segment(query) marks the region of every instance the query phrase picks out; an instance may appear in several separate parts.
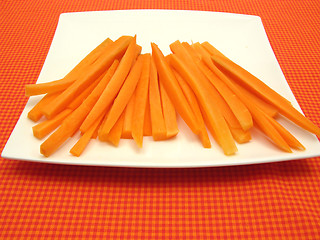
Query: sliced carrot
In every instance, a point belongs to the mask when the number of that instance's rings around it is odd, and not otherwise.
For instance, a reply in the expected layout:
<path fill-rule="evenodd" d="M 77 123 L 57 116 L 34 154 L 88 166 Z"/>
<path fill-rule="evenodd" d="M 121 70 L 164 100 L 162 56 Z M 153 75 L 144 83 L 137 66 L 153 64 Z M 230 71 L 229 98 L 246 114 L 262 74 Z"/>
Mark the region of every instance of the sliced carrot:
<path fill-rule="evenodd" d="M 121 138 L 126 139 L 132 139 L 132 132 L 133 114 L 136 97 L 134 92 L 134 94 L 129 101 L 124 112 L 124 120 L 123 127 L 122 131 Z"/>
<path fill-rule="evenodd" d="M 263 111 L 269 115 L 273 117 L 277 115 L 278 112 L 276 108 L 271 105 L 249 91 L 245 88 L 233 81 L 219 69 L 214 65 L 209 64 L 210 69 L 213 71 L 216 76 L 220 79 L 238 96 L 239 90 L 243 96 L 244 94 L 245 98 L 247 98 Z"/>
<path fill-rule="evenodd" d="M 28 113 L 28 118 L 33 121 L 36 122 L 40 120 L 43 115 L 42 110 L 44 108 L 60 94 L 60 92 L 55 92 L 57 93 L 51 93 L 47 94 L 43 97 L 42 98 Z"/>
<path fill-rule="evenodd" d="M 200 44 L 206 49 L 206 52 L 207 50 L 209 54 L 210 52 L 210 55 L 217 55 L 221 57 L 227 57 L 223 54 L 212 45 L 208 42 L 206 41 Z M 196 44 L 198 44 L 197 42 Z"/>
<path fill-rule="evenodd" d="M 149 95 L 148 93 L 146 106 L 144 119 L 143 134 L 145 136 L 152 136 L 152 127 L 151 123 L 150 108 L 149 99 Z"/>
<path fill-rule="evenodd" d="M 78 130 L 81 124 L 99 97 L 105 87 L 108 83 L 112 77 L 118 65 L 118 61 L 116 59 L 108 70 L 106 74 L 92 92 L 80 106 L 76 109 L 65 119 L 57 130 L 49 136 L 49 137 L 46 141 L 42 143 L 40 147 L 40 151 L 43 155 L 47 157 L 54 153 L 62 144 Z"/>
<path fill-rule="evenodd" d="M 162 82 L 160 80 L 159 84 L 160 88 L 160 92 L 162 107 L 163 115 L 166 128 L 166 138 L 171 138 L 177 135 L 179 131 L 177 120 L 176 111 L 164 87 Z"/>
<path fill-rule="evenodd" d="M 293 135 L 278 122 L 276 120 L 265 113 L 263 112 L 264 115 L 280 134 L 290 147 L 299 150 L 305 150 L 305 148 Z"/>
<path fill-rule="evenodd" d="M 227 103 L 232 111 L 239 122 L 244 131 L 249 130 L 253 125 L 252 117 L 246 106 L 240 100 L 230 89 L 227 85 L 214 74 L 211 69 L 215 66 L 212 61 L 209 53 L 207 53 L 205 49 L 198 43 L 194 43 L 193 48 L 202 56 L 202 61 L 197 61 L 197 65 L 203 73 L 210 81 Z"/>
<path fill-rule="evenodd" d="M 190 87 L 184 79 L 174 70 L 173 71 L 173 72 L 181 87 L 188 101 L 199 124 L 199 130 L 200 128 L 199 136 L 201 140 L 202 144 L 204 148 L 211 148 L 211 144 L 210 140 L 205 124 L 198 101 L 194 93 Z"/>
<path fill-rule="evenodd" d="M 218 57 L 214 55 L 211 57 L 215 64 L 226 72 L 232 75 L 234 80 L 238 81 L 248 89 L 264 99 L 278 109 L 279 113 L 280 113 L 295 123 L 299 126 L 310 132 L 320 136 L 320 128 L 314 124 L 307 118 L 301 113 L 292 106 L 289 101 L 280 95 L 264 83 L 259 79 L 244 69 L 230 60 L 230 59 Z"/>
<path fill-rule="evenodd" d="M 107 135 L 118 119 L 128 103 L 136 88 L 136 86 L 140 78 L 142 67 L 146 58 L 144 57 L 147 55 L 140 55 L 137 60 L 136 62 L 130 71 L 127 78 L 126 79 L 117 96 L 114 101 L 109 113 L 106 121 L 103 125 L 101 131 L 101 135 Z"/>
<path fill-rule="evenodd" d="M 218 142 L 221 146 L 225 155 L 230 155 L 234 154 L 237 150 L 235 143 L 229 128 L 220 110 L 216 108 L 213 104 L 215 100 L 214 88 L 197 67 L 192 58 L 188 53 L 186 49 L 182 46 L 180 42 L 177 41 L 169 46 L 174 53 L 171 57 L 170 62 L 177 71 L 188 83 L 192 88 L 203 110 L 205 111 L 217 137 Z"/>
<path fill-rule="evenodd" d="M 104 90 L 99 99 L 90 112 L 84 121 L 80 128 L 82 132 L 87 130 L 96 120 L 108 107 L 110 105 L 117 95 L 130 70 L 133 63 L 137 56 L 137 52 L 136 37 L 133 37 L 125 53 L 120 62 L 119 66 L 117 70 L 110 81 L 110 82 Z"/>
<path fill-rule="evenodd" d="M 150 74 L 149 95 L 150 111 L 152 130 L 152 134 L 153 138 L 155 141 L 162 140 L 166 139 L 167 134 L 165 122 L 162 109 L 161 103 L 161 99 L 159 86 L 159 82 L 157 70 L 154 60 L 152 58 L 151 63 Z"/>
<path fill-rule="evenodd" d="M 85 99 L 90 95 L 93 90 L 98 84 L 104 76 L 105 75 L 101 75 L 98 79 L 91 84 L 90 85 L 90 86 L 83 91 L 75 98 L 72 101 L 67 107 L 69 109 L 75 110 L 76 108 L 80 106 Z"/>
<path fill-rule="evenodd" d="M 107 46 L 102 56 L 97 59 L 94 64 L 91 64 L 89 68 L 85 72 L 82 77 L 78 79 L 64 91 L 59 95 L 55 101 L 51 103 L 49 107 L 44 110 L 44 115 L 48 118 L 52 117 L 61 111 L 79 94 L 88 87 L 88 85 L 98 78 L 105 70 L 110 67 L 114 60 L 122 56 L 126 50 L 132 38 L 124 37 L 120 37 L 119 39 Z"/>
<path fill-rule="evenodd" d="M 123 111 L 121 115 L 113 127 L 110 131 L 106 138 L 106 142 L 107 141 L 114 145 L 114 146 L 118 146 L 121 138 L 124 121 L 124 119 L 125 111 L 124 113 Z"/>
<path fill-rule="evenodd" d="M 50 133 L 58 127 L 62 122 L 72 111 L 71 109 L 65 109 L 65 110 L 61 112 L 53 118 L 51 119 L 46 120 L 32 127 L 33 133 L 33 134 L 36 138 L 41 139 L 48 135 Z"/>
<path fill-rule="evenodd" d="M 132 124 L 132 136 L 136 143 L 140 149 L 143 145 L 143 131 L 145 116 L 145 112 L 148 101 L 149 82 L 150 76 L 150 70 L 151 54 L 146 54 L 141 74 L 141 76 L 136 88 L 135 99 L 134 110 L 133 114 L 134 116 Z"/>
<path fill-rule="evenodd" d="M 199 132 L 198 124 L 195 118 L 192 110 L 189 105 L 189 104 L 180 87 L 179 84 L 175 78 L 169 65 L 166 61 L 163 54 L 156 44 L 151 43 L 152 49 L 152 57 L 154 60 L 161 81 L 162 81 L 165 88 L 176 110 L 192 131 L 196 134 L 200 133 Z"/>
<path fill-rule="evenodd" d="M 103 116 L 101 116 L 98 120 L 98 121 L 93 124 L 80 138 L 76 143 L 70 150 L 70 153 L 75 156 L 79 157 L 83 152 L 91 140 L 94 133 L 98 127 L 101 121 Z"/>
<path fill-rule="evenodd" d="M 59 80 L 49 82 L 45 83 L 31 84 L 26 85 L 25 90 L 26 97 L 27 96 L 31 96 L 43 94 L 48 93 L 56 92 L 64 90 L 68 87 L 83 73 L 84 69 L 94 62 L 100 56 L 102 51 L 110 44 L 113 43 L 111 39 L 108 38 L 105 40 L 98 46 L 93 50 L 84 58 L 63 78 Z"/>

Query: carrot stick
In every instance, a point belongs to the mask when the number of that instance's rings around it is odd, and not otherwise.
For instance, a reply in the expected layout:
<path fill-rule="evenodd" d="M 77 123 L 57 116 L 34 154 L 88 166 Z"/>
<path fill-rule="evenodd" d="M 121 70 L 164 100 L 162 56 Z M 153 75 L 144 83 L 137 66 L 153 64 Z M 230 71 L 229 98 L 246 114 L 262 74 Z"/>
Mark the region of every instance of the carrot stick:
<path fill-rule="evenodd" d="M 215 67 L 214 66 L 209 53 L 198 43 L 193 43 L 193 47 L 202 57 L 202 61 L 197 61 L 197 65 L 199 68 L 217 90 L 227 103 L 232 111 L 239 122 L 244 131 L 249 130 L 253 125 L 252 117 L 246 106 L 242 103 L 238 97 L 231 91 L 229 87 L 212 72 L 211 68 Z"/>
<path fill-rule="evenodd" d="M 105 40 L 98 46 L 93 50 L 74 67 L 65 77 L 59 80 L 48 82 L 47 83 L 29 84 L 25 86 L 25 92 L 26 96 L 31 96 L 60 91 L 64 90 L 68 87 L 82 74 L 83 70 L 95 61 L 101 54 L 101 53 L 112 41 L 112 40 L 108 38 Z"/>
<path fill-rule="evenodd" d="M 150 112 L 151 120 L 152 132 L 152 136 L 155 141 L 163 140 L 166 139 L 167 133 L 163 112 L 161 104 L 161 99 L 159 86 L 159 82 L 157 70 L 154 60 L 152 58 L 151 63 L 150 73 L 149 94 Z"/>
<path fill-rule="evenodd" d="M 106 47 L 104 54 L 97 59 L 94 64 L 91 64 L 89 68 L 85 72 L 82 77 L 78 79 L 64 91 L 59 95 L 55 101 L 51 103 L 49 107 L 44 110 L 44 115 L 48 118 L 50 118 L 61 111 L 79 94 L 85 89 L 87 88 L 90 83 L 98 78 L 106 69 L 110 67 L 114 60 L 122 56 L 131 40 L 131 38 L 125 37 L 120 37 L 120 38 Z"/>
<path fill-rule="evenodd" d="M 219 76 L 230 88 L 240 99 L 247 107 L 251 113 L 252 116 L 254 121 L 261 130 L 268 136 L 271 141 L 281 149 L 287 152 L 292 152 L 288 144 L 287 143 L 280 134 L 278 130 L 276 128 L 268 119 L 266 114 L 257 105 L 248 98 L 246 96 L 228 77 L 221 72 L 216 72 L 220 74 L 219 75 Z"/>
<path fill-rule="evenodd" d="M 160 77 L 160 81 L 162 81 L 165 88 L 175 108 L 179 114 L 186 123 L 195 134 L 198 134 L 199 132 L 198 124 L 195 118 L 192 110 L 189 105 L 187 100 L 182 91 L 177 81 L 174 76 L 170 67 L 166 61 L 163 54 L 156 44 L 151 43 L 152 49 L 152 58 L 153 58 Z"/>
<path fill-rule="evenodd" d="M 151 121 L 150 110 L 149 97 L 149 93 L 147 96 L 147 100 L 145 114 L 144 118 L 143 135 L 146 136 L 152 136 L 152 128 Z"/>
<path fill-rule="evenodd" d="M 211 56 L 211 57 L 215 64 L 226 72 L 232 75 L 234 80 L 239 82 L 243 85 L 249 90 L 253 92 L 264 99 L 278 109 L 279 113 L 280 113 L 295 123 L 299 126 L 310 132 L 320 136 L 320 128 L 314 124 L 307 118 L 301 113 L 292 106 L 289 101 L 277 93 L 265 84 L 259 79 L 238 65 L 233 62 L 229 59 L 216 56 Z"/>
<path fill-rule="evenodd" d="M 80 128 L 82 132 L 87 130 L 93 122 L 95 122 L 98 117 L 105 111 L 115 98 L 117 95 L 130 70 L 133 63 L 137 56 L 136 37 L 133 37 L 124 55 L 121 60 L 118 68 L 107 86 L 104 90 L 99 99 L 90 112 L 84 121 Z"/>
<path fill-rule="evenodd" d="M 134 107 L 136 98 L 134 93 L 130 100 L 129 101 L 124 112 L 124 120 L 123 127 L 122 131 L 121 138 L 126 139 L 132 139 L 132 131 L 133 115 Z"/>
<path fill-rule="evenodd" d="M 88 130 L 88 131 L 85 132 L 76 143 L 70 150 L 70 153 L 75 156 L 79 157 L 83 152 L 89 143 L 92 137 L 92 136 L 98 127 L 103 117 L 102 115 Z"/>
<path fill-rule="evenodd" d="M 142 148 L 143 144 L 143 130 L 145 115 L 145 110 L 146 110 L 149 87 L 150 69 L 151 56 L 150 54 L 146 54 L 141 74 L 141 76 L 136 88 L 135 99 L 134 110 L 133 114 L 135 117 L 133 118 L 132 127 L 132 136 L 138 146 L 138 147 Z"/>
<path fill-rule="evenodd" d="M 101 132 L 101 136 L 106 135 L 110 132 L 111 129 L 117 121 L 130 99 L 134 92 L 136 88 L 136 86 L 140 78 L 142 67 L 146 58 L 144 57 L 147 55 L 140 55 L 132 68 L 129 73 L 115 100 L 114 101 L 109 113 L 106 121 L 102 127 Z"/>
<path fill-rule="evenodd" d="M 201 141 L 204 148 L 211 148 L 211 144 L 207 130 L 205 124 L 198 101 L 194 93 L 190 87 L 184 79 L 174 70 L 173 71 L 173 72 L 175 76 L 179 83 L 179 84 L 185 95 L 188 100 L 189 104 L 191 107 L 195 116 L 195 117 L 199 123 L 199 125 L 200 131 L 198 135 L 199 135 Z"/>
<path fill-rule="evenodd" d="M 177 135 L 179 131 L 177 121 L 176 115 L 176 111 L 164 87 L 162 82 L 160 80 L 159 84 L 160 88 L 160 92 L 162 107 L 164 120 L 166 128 L 166 138 L 171 138 Z"/>
<path fill-rule="evenodd" d="M 74 110 L 79 107 L 86 98 L 90 95 L 93 90 L 98 84 L 104 76 L 105 75 L 102 75 L 87 88 L 82 92 L 74 99 L 72 101 L 66 108 Z"/>
<path fill-rule="evenodd" d="M 80 106 L 76 109 L 64 120 L 59 128 L 53 133 L 49 137 L 46 141 L 42 143 L 40 147 L 40 151 L 43 155 L 47 157 L 54 153 L 62 144 L 78 130 L 81 124 L 99 97 L 105 87 L 108 83 L 112 77 L 118 65 L 118 61 L 116 59 L 108 70 L 106 74 L 92 92 Z"/>
<path fill-rule="evenodd" d="M 244 94 L 244 98 L 247 98 L 263 111 L 269 115 L 273 117 L 277 115 L 278 112 L 276 108 L 271 105 L 249 91 L 245 88 L 233 81 L 219 69 L 214 65 L 209 64 L 210 68 L 214 73 L 220 79 L 238 96 L 239 91 L 243 96 Z"/>
<path fill-rule="evenodd" d="M 226 84 L 221 81 L 202 61 L 197 63 L 197 64 L 200 69 L 206 76 L 218 91 L 230 108 L 236 118 L 239 122 L 241 127 L 244 131 L 247 131 L 252 128 L 253 124 L 253 122 L 252 117 L 248 109 L 232 91 L 228 88 Z"/>
<path fill-rule="evenodd" d="M 188 83 L 192 88 L 198 99 L 201 106 L 206 113 L 211 124 L 214 130 L 217 137 L 218 143 L 222 146 L 223 151 L 226 155 L 230 155 L 234 154 L 237 150 L 235 143 L 229 128 L 220 110 L 216 108 L 213 104 L 215 100 L 214 88 L 197 67 L 192 58 L 188 53 L 186 49 L 182 46 L 180 42 L 177 41 L 169 46 L 174 53 L 171 57 L 170 62 L 177 71 Z M 178 53 L 179 57 L 176 55 Z"/>
<path fill-rule="evenodd" d="M 124 118 L 125 112 L 122 112 L 121 116 L 119 118 L 113 127 L 108 134 L 106 138 L 106 141 L 110 142 L 112 144 L 117 147 L 119 144 L 121 138 L 124 121 Z"/>
<path fill-rule="evenodd" d="M 203 46 L 207 52 L 211 55 L 216 55 L 221 57 L 225 57 L 225 58 L 227 57 L 223 54 L 208 42 L 206 41 L 202 43 L 201 42 L 201 46 Z"/>
<path fill-rule="evenodd" d="M 278 122 L 276 120 L 265 113 L 263 113 L 265 116 L 280 134 L 286 142 L 287 142 L 289 146 L 295 149 L 301 150 L 305 150 L 305 148 L 293 135 Z"/>
<path fill-rule="evenodd" d="M 42 109 L 44 108 L 60 94 L 60 92 L 56 92 L 58 93 L 51 93 L 47 94 L 43 97 L 42 98 L 28 113 L 28 118 L 33 121 L 35 122 L 39 121 L 42 116 L 43 116 Z"/>
<path fill-rule="evenodd" d="M 32 127 L 33 133 L 33 134 L 36 138 L 41 139 L 48 135 L 50 133 L 59 126 L 62 122 L 72 111 L 71 109 L 66 109 L 60 113 L 53 118 L 51 119 L 46 120 Z"/>

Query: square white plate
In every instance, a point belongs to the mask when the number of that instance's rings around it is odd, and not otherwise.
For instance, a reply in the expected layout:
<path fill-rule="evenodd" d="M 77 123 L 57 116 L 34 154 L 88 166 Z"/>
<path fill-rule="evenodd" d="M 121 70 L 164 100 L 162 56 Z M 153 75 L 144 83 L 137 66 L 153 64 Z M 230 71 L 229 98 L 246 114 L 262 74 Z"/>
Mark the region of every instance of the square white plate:
<path fill-rule="evenodd" d="M 146 10 L 131 10 L 127 11 L 112 11 L 67 13 L 61 14 L 53 41 L 37 83 L 60 79 L 90 51 L 107 37 L 114 40 L 123 35 L 137 35 L 137 43 L 143 47 L 143 52 L 151 52 L 150 42 L 155 42 L 165 54 L 169 53 L 169 44 L 177 40 L 191 42 L 198 42 L 208 41 L 230 58 L 251 72 L 292 102 L 294 106 L 300 109 L 289 87 L 272 50 L 260 18 L 255 16 L 225 13 L 190 11 Z M 2 157 L 12 159 L 50 163 L 101 166 L 148 167 L 198 167 L 238 165 L 264 163 L 313 157 L 320 155 L 320 145 L 318 139 L 313 135 L 297 127 L 283 118 L 279 121 L 298 138 L 307 149 L 303 151 L 295 151 L 291 153 L 285 153 L 279 150 L 257 131 L 252 131 L 253 138 L 250 143 L 238 145 L 239 152 L 233 156 L 225 156 L 217 145 L 212 141 L 212 149 L 204 149 L 197 137 L 192 134 L 181 119 L 179 119 L 180 132 L 177 137 L 169 141 L 155 142 L 149 137 L 144 139 L 143 149 L 138 149 L 133 140 L 122 140 L 117 148 L 97 140 L 92 141 L 81 157 L 74 157 L 69 152 L 79 135 L 71 139 L 57 152 L 47 159 L 38 152 L 41 141 L 32 136 L 32 127 L 34 123 L 27 118 L 27 113 L 40 98 L 32 97 L 28 102 L 2 153 Z"/>

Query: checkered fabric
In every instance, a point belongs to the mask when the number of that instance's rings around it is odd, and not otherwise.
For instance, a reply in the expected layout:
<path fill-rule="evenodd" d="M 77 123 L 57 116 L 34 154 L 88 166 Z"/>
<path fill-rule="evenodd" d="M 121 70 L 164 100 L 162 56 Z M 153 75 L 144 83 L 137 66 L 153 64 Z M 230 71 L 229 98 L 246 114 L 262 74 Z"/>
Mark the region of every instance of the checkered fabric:
<path fill-rule="evenodd" d="M 54 165 L 0 159 L 0 239 L 155 239 L 320 239 L 320 157 L 296 161 L 248 166 L 190 169 L 143 169 L 86 167 Z M 124 9 L 178 9 L 216 11 L 258 15 L 262 20 L 273 49 L 292 90 L 305 114 L 316 124 L 320 126 L 320 77 L 319 71 L 320 61 L 319 47 L 320 5 L 318 0 L 299 1 L 257 0 L 196 0 L 174 1 L 168 0 L 104 1 L 82 0 L 31 0 L 27 1 L 9 0 L 1 0 L 0 5 L 0 149 L 1 152 L 27 101 L 24 95 L 24 85 L 35 82 L 40 72 L 50 46 L 60 14 L 64 12 Z"/>

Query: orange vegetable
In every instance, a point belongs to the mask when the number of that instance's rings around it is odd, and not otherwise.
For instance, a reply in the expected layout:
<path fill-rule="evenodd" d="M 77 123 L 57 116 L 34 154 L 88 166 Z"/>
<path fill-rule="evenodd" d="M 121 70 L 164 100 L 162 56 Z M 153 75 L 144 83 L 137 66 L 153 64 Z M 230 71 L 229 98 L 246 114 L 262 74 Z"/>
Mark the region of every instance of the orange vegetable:
<path fill-rule="evenodd" d="M 215 67 L 210 57 L 210 54 L 206 52 L 200 44 L 195 43 L 193 46 L 196 51 L 202 56 L 203 61 L 197 61 L 197 65 L 199 68 L 217 90 L 224 99 L 239 122 L 243 130 L 246 131 L 252 128 L 253 124 L 252 117 L 246 106 L 242 102 L 238 97 L 238 96 L 233 93 L 228 86 L 213 73 L 210 69 Z"/>
<path fill-rule="evenodd" d="M 43 97 L 42 98 L 28 113 L 28 118 L 33 121 L 36 122 L 40 120 L 43 115 L 42 110 L 44 108 L 60 94 L 60 92 L 56 92 L 58 93 L 51 93 L 47 94 Z"/>
<path fill-rule="evenodd" d="M 107 141 L 114 145 L 114 146 L 118 146 L 121 138 L 123 126 L 124 124 L 124 118 L 125 112 L 122 112 L 121 116 L 119 118 L 106 137 L 106 141 Z"/>
<path fill-rule="evenodd" d="M 234 154 L 237 150 L 235 143 L 229 128 L 220 110 L 215 107 L 212 103 L 215 102 L 213 86 L 211 84 L 205 77 L 197 67 L 192 58 L 188 53 L 186 49 L 178 41 L 170 45 L 171 50 L 176 54 L 171 55 L 170 63 L 176 70 L 188 83 L 192 88 L 200 104 L 202 109 L 205 111 L 209 121 L 213 128 L 218 142 L 222 146 L 223 151 L 226 155 L 230 155 Z"/>
<path fill-rule="evenodd" d="M 160 88 L 160 92 L 162 107 L 163 115 L 166 128 L 166 138 L 171 138 L 177 135 L 179 131 L 177 121 L 176 111 L 164 87 L 162 82 L 160 80 L 159 84 Z"/>
<path fill-rule="evenodd" d="M 152 49 L 152 58 L 153 58 L 161 81 L 162 81 L 170 99 L 172 102 L 176 110 L 189 127 L 195 134 L 199 133 L 198 123 L 195 118 L 192 110 L 189 105 L 189 104 L 172 72 L 172 71 L 168 63 L 166 62 L 163 54 L 156 44 L 151 43 Z"/>
<path fill-rule="evenodd" d="M 146 106 L 144 119 L 143 134 L 145 136 L 152 136 L 152 128 L 151 123 L 150 108 L 149 99 L 149 95 L 148 93 Z"/>
<path fill-rule="evenodd" d="M 292 106 L 289 101 L 280 95 L 269 87 L 259 79 L 241 67 L 230 60 L 230 59 L 218 57 L 219 56 L 212 55 L 211 57 L 215 64 L 224 71 L 232 76 L 234 80 L 239 82 L 249 90 L 253 92 L 257 95 L 264 99 L 278 109 L 279 113 L 280 113 L 295 123 L 299 126 L 310 132 L 320 136 L 320 128 L 312 123 L 312 122 Z"/>
<path fill-rule="evenodd" d="M 122 131 L 121 138 L 126 139 L 132 139 L 132 132 L 133 114 L 136 97 L 134 92 L 134 95 L 133 95 L 128 103 L 124 112 L 124 120 L 123 127 Z"/>
<path fill-rule="evenodd" d="M 208 42 L 206 41 L 200 44 L 206 49 L 206 52 L 207 50 L 210 54 L 211 55 L 216 55 L 222 57 L 227 57 L 223 54 Z"/>
<path fill-rule="evenodd" d="M 136 90 L 135 96 L 133 116 L 134 116 L 132 124 L 132 136 L 136 143 L 140 149 L 143 145 L 143 135 L 145 115 L 146 108 L 148 101 L 149 82 L 150 76 L 150 71 L 151 55 L 146 53 L 140 79 L 137 85 Z"/>
<path fill-rule="evenodd" d="M 33 134 L 36 138 L 41 139 L 48 135 L 50 133 L 58 127 L 62 122 L 72 111 L 71 109 L 66 109 L 60 113 L 53 118 L 51 119 L 46 120 L 32 127 L 33 133 Z"/>
<path fill-rule="evenodd" d="M 98 121 L 93 124 L 80 138 L 76 143 L 70 150 L 70 153 L 75 156 L 79 157 L 83 152 L 91 140 L 94 133 L 98 127 L 101 121 L 103 116 L 101 116 L 98 120 Z"/>
<path fill-rule="evenodd" d="M 118 61 L 116 59 L 108 70 L 106 74 L 92 92 L 80 106 L 76 109 L 64 120 L 59 128 L 51 135 L 49 137 L 46 141 L 42 143 L 40 147 L 40 151 L 43 155 L 47 157 L 54 153 L 62 144 L 78 130 L 81 124 L 99 97 L 103 90 L 110 80 L 114 73 L 118 65 Z"/>
<path fill-rule="evenodd" d="M 201 111 L 201 110 L 196 97 L 194 93 L 190 87 L 184 79 L 174 70 L 173 71 L 175 76 L 179 83 L 179 84 L 185 95 L 188 100 L 189 104 L 192 109 L 195 116 L 199 124 L 199 130 L 200 128 L 199 136 L 201 140 L 202 144 L 204 148 L 211 148 L 211 144 L 207 130 L 205 124 Z M 170 57 L 169 55 L 168 60 Z"/>
<path fill-rule="evenodd" d="M 108 45 L 112 43 L 111 39 L 108 38 L 105 40 L 98 46 L 93 50 L 74 67 L 63 79 L 58 80 L 45 83 L 31 84 L 26 85 L 25 90 L 26 97 L 27 96 L 31 96 L 43 94 L 48 93 L 56 92 L 64 90 L 68 87 L 80 76 L 81 76 L 86 67 L 95 62 L 102 52 Z"/>
<path fill-rule="evenodd" d="M 119 66 L 113 76 L 110 82 L 104 90 L 99 99 L 94 106 L 84 121 L 80 128 L 82 132 L 86 131 L 98 118 L 111 104 L 117 95 L 130 70 L 133 63 L 137 56 L 137 52 L 136 37 L 132 38 L 128 47 L 125 53 L 120 62 Z"/>
<path fill-rule="evenodd" d="M 121 57 L 126 50 L 132 38 L 124 37 L 120 37 L 119 39 L 107 46 L 102 56 L 99 57 L 95 62 L 95 63 L 90 65 L 86 72 L 82 77 L 78 79 L 57 97 L 55 101 L 50 104 L 44 111 L 44 115 L 48 118 L 52 117 L 61 111 L 79 94 L 85 89 L 105 71 L 105 69 L 109 68 L 115 59 Z"/>
<path fill-rule="evenodd" d="M 161 99 L 159 86 L 159 82 L 157 70 L 154 60 L 152 58 L 151 62 L 150 75 L 149 92 L 150 114 L 151 118 L 152 134 L 153 138 L 155 141 L 162 140 L 166 139 L 167 134 L 165 122 L 162 109 L 161 103 Z"/>
<path fill-rule="evenodd" d="M 101 135 L 103 138 L 103 135 L 107 135 L 118 119 L 128 103 L 136 88 L 136 86 L 140 78 L 142 67 L 146 58 L 144 57 L 147 55 L 140 55 L 130 71 L 125 81 L 113 103 L 105 123 L 103 125 L 101 131 Z"/>

